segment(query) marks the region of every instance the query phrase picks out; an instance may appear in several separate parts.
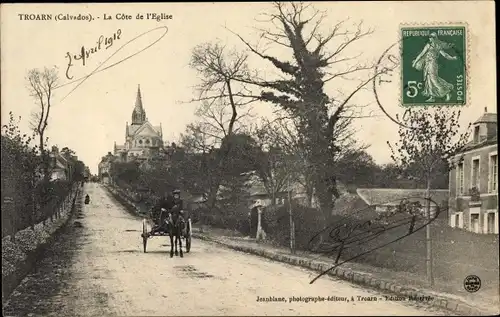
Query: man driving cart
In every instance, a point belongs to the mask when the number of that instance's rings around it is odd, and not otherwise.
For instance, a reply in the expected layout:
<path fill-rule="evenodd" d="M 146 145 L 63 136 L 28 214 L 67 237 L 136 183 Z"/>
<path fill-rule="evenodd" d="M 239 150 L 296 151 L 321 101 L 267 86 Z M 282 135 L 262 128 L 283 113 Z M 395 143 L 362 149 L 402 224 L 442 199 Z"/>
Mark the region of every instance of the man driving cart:
<path fill-rule="evenodd" d="M 182 217 L 183 209 L 183 201 L 180 197 L 180 189 L 174 189 L 171 194 L 167 193 L 161 198 L 153 209 L 153 220 L 155 223 L 150 233 L 151 234 L 162 231 L 165 232 L 167 231 L 165 220 L 169 218 L 169 215 L 172 211 L 175 208 L 180 211 L 180 217 Z"/>

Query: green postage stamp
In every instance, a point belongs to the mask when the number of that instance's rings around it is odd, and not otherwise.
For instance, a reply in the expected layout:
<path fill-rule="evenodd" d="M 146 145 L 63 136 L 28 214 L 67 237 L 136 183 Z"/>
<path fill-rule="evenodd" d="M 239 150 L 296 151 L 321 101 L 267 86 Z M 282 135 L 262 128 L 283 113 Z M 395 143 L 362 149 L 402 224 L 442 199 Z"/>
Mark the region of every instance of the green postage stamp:
<path fill-rule="evenodd" d="M 468 80 L 467 71 L 467 29 L 465 25 L 449 25 L 435 26 L 404 26 L 400 27 L 401 49 L 401 100 L 402 106 L 439 106 L 466 105 Z"/>

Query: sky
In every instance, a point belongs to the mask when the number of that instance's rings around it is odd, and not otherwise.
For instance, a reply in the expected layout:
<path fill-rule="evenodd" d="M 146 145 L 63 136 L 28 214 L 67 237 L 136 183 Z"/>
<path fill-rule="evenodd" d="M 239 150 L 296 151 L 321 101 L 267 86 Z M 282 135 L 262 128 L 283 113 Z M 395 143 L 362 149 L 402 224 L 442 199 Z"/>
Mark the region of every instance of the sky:
<path fill-rule="evenodd" d="M 141 88 L 143 104 L 150 122 L 154 125 L 162 125 L 164 140 L 167 144 L 177 140 L 188 124 L 196 120 L 195 111 L 199 104 L 186 102 L 196 97 L 195 86 L 201 82 L 199 76 L 189 65 L 192 49 L 199 44 L 218 41 L 230 48 L 245 49 L 244 45 L 232 32 L 239 34 L 251 43 L 258 43 L 260 32 L 255 29 L 268 27 L 261 14 L 272 12 L 271 3 L 143 3 L 139 4 L 1 4 L 1 115 L 2 125 L 6 123 L 10 111 L 22 117 L 21 130 L 28 132 L 30 115 L 37 106 L 27 90 L 26 74 L 29 69 L 56 66 L 59 70 L 61 87 L 55 90 L 47 134 L 50 145 L 67 146 L 73 149 L 81 160 L 96 174 L 99 160 L 117 144 L 124 144 L 126 122 L 130 123 L 139 84 Z M 325 11 L 327 15 L 322 24 L 325 33 L 341 20 L 348 29 L 362 21 L 364 30 L 372 29 L 373 33 L 346 49 L 345 56 L 360 56 L 356 61 L 362 63 L 375 63 L 389 47 L 388 54 L 399 56 L 398 36 L 400 25 L 437 25 L 458 23 L 467 24 L 468 54 L 467 66 L 469 99 L 462 112 L 462 124 L 466 125 L 480 116 L 486 107 L 489 112 L 496 112 L 496 100 L 494 3 L 489 1 L 443 2 L 392 2 L 314 2 L 314 8 Z M 356 119 L 353 124 L 356 139 L 370 146 L 368 151 L 379 164 L 390 162 L 390 152 L 386 141 L 396 142 L 398 126 L 384 115 L 376 102 L 373 87 L 371 83 L 351 100 L 354 104 L 363 105 L 363 118 Z M 400 89 L 399 68 L 395 68 L 392 76 L 376 88 L 377 96 L 387 113 L 393 116 L 404 111 L 399 102 Z M 107 38 L 119 35 L 108 49 L 104 47 L 89 55 L 85 62 L 72 58 L 68 75 L 74 80 L 93 74 L 83 81 L 72 82 L 65 76 L 70 56 L 78 55 L 83 45 L 87 50 L 95 46 L 101 35 Z M 324 89 L 328 95 L 341 97 L 347 95 L 359 81 L 369 77 L 371 73 L 366 72 L 352 78 L 329 83 Z M 248 65 L 272 77 L 272 66 L 252 55 Z M 271 117 L 274 109 L 272 105 L 261 103 L 253 105 L 253 112 L 258 116 Z M 92 16 L 93 21 L 64 20 L 54 21 L 58 14 Z M 53 14 L 51 21 L 25 20 L 25 15 Z M 273 46 L 266 52 L 282 58 L 291 56 L 288 51 Z M 147 13 L 173 17 L 161 20 L 147 19 Z M 133 56 L 101 72 L 93 72 L 123 60 L 129 56 Z M 117 14 L 132 16 L 127 20 L 117 20 Z M 145 19 L 135 19 L 141 13 Z M 335 41 L 329 49 L 335 49 Z M 155 41 L 154 45 L 142 50 Z"/>

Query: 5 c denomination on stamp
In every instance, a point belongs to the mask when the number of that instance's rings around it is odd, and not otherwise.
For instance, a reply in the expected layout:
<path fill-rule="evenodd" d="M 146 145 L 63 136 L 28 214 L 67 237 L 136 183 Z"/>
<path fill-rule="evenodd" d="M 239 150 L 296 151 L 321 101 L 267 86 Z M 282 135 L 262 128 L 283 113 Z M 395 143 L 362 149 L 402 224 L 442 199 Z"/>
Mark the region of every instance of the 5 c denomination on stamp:
<path fill-rule="evenodd" d="M 430 26 L 405 26 L 400 28 L 401 48 L 401 100 L 402 106 L 441 106 L 466 105 L 468 84 L 467 67 L 467 27 L 463 25 L 434 25 Z"/>

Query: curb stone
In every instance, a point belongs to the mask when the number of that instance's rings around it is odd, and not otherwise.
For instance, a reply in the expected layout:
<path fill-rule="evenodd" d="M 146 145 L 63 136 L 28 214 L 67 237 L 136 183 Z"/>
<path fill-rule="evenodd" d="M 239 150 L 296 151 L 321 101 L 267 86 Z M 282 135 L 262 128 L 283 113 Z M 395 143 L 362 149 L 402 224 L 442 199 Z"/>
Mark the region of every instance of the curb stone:
<path fill-rule="evenodd" d="M 337 277 L 344 280 L 372 288 L 390 292 L 399 295 L 403 295 L 416 297 L 429 296 L 434 300 L 428 301 L 428 305 L 454 312 L 455 313 L 465 315 L 475 315 L 480 316 L 492 314 L 468 305 L 458 300 L 448 298 L 438 297 L 431 294 L 427 294 L 417 290 L 363 274 L 338 267 L 328 272 L 328 275 Z M 289 264 L 307 268 L 316 271 L 323 271 L 327 269 L 326 265 L 310 260 L 305 260 L 295 257 L 282 254 L 277 254 L 263 250 L 254 249 L 250 247 L 243 247 L 235 245 L 212 238 L 206 236 L 198 233 L 193 233 L 193 237 L 203 240 L 216 243 L 230 249 L 261 256 L 270 259 Z"/>

